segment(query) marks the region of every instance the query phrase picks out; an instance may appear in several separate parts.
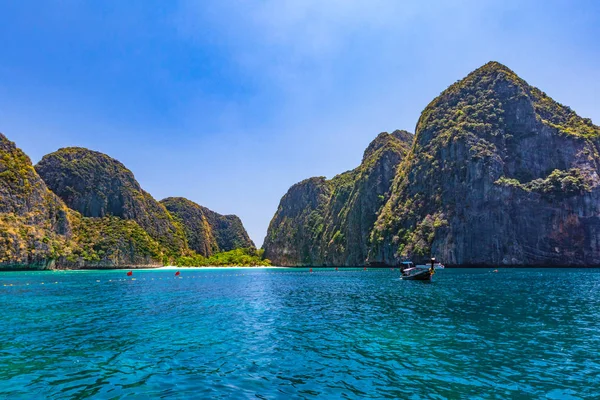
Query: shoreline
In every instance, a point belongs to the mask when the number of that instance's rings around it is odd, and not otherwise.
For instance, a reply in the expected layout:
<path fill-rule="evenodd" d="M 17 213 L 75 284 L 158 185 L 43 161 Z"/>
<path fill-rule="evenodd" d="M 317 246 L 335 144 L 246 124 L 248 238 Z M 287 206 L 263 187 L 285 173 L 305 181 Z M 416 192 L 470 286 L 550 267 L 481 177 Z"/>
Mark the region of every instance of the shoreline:
<path fill-rule="evenodd" d="M 92 267 L 74 268 L 12 268 L 6 269 L 0 268 L 0 274 L 4 272 L 37 272 L 46 271 L 51 272 L 70 271 L 130 271 L 150 271 L 207 270 L 240 269 L 313 269 L 317 270 L 338 269 L 364 269 L 371 270 L 398 269 L 398 266 L 296 266 L 204 266 L 194 267 L 162 266 L 126 266 L 104 267 Z M 475 270 L 498 269 L 599 269 L 600 265 L 576 266 L 558 266 L 554 265 L 546 266 L 509 265 L 501 266 L 470 265 L 456 266 L 450 266 L 446 265 L 444 269 L 468 269 Z"/>
<path fill-rule="evenodd" d="M 269 266 L 211 266 L 189 267 L 165 266 L 156 268 L 144 268 L 148 270 L 185 270 L 192 269 L 196 270 L 205 269 L 248 269 L 255 268 L 268 269 L 287 268 L 291 267 Z M 142 270 L 143 268 L 136 270 Z"/>
<path fill-rule="evenodd" d="M 205 269 L 209 270 L 226 269 L 264 269 L 289 268 L 291 267 L 269 266 L 212 266 L 190 267 L 164 266 L 157 267 L 147 266 L 116 266 L 114 267 L 93 267 L 71 268 L 16 268 L 4 269 L 0 268 L 0 274 L 4 272 L 62 272 L 91 271 L 146 271 L 169 270 L 175 271 L 178 270 L 198 270 Z"/>

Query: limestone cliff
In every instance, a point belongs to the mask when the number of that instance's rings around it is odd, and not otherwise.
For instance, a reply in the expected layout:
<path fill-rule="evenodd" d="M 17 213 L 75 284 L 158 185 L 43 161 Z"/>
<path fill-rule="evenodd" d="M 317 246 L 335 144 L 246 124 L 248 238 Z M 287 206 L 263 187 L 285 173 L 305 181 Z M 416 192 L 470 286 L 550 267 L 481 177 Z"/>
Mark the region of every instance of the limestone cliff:
<path fill-rule="evenodd" d="M 491 61 L 447 89 L 426 107 L 417 124 L 414 143 L 387 161 L 380 161 L 371 178 L 377 176 L 382 185 L 368 187 L 362 179 L 364 167 L 340 175 L 329 181 L 322 178 L 314 178 L 293 186 L 283 198 L 270 226 L 265 243 L 265 254 L 277 265 L 396 265 L 406 257 L 418 262 L 433 256 L 450 265 L 575 266 L 600 266 L 600 128 L 530 85 L 505 66 Z M 378 148 L 377 141 L 367 149 L 363 163 L 368 162 L 370 152 Z"/>
<path fill-rule="evenodd" d="M 179 197 L 171 197 L 160 201 L 172 215 L 179 219 L 184 227 L 186 235 L 190 248 L 203 256 L 208 257 L 218 252 L 227 251 L 239 248 L 255 248 L 254 244 L 249 237 L 239 217 L 232 215 L 222 215 L 201 206 L 187 199 Z"/>
<path fill-rule="evenodd" d="M 240 248 L 255 248 L 255 245 L 246 231 L 240 218 L 235 215 L 222 215 L 205 208 L 205 212 L 207 216 L 209 223 L 213 229 L 220 252 L 228 251 Z"/>
<path fill-rule="evenodd" d="M 171 215 L 166 208 L 142 189 L 130 171 L 119 162 L 101 153 L 79 148 L 66 148 L 45 156 L 34 169 L 28 157 L 0 133 L 0 269 L 95 268 L 129 268 L 159 266 L 168 263 L 191 265 L 207 262 L 226 264 L 261 263 L 260 254 L 250 252 L 254 247 L 238 216 L 223 216 L 182 198 L 165 200 L 176 215 Z M 248 252 L 216 254 L 241 248 L 249 248 Z M 208 260 L 198 256 L 193 249 L 205 257 L 216 255 Z M 189 248 L 188 239 L 194 249 Z"/>
<path fill-rule="evenodd" d="M 68 253 L 69 249 L 68 241 L 71 234 L 71 226 L 67 216 L 68 210 L 62 201 L 48 189 L 46 185 L 36 172 L 27 156 L 2 134 L 0 134 L 0 269 L 20 268 L 31 267 L 44 268 L 50 266 L 59 255 Z"/>
<path fill-rule="evenodd" d="M 55 264 L 55 268 L 126 268 L 157 267 L 169 262 L 168 252 L 141 227 L 133 220 L 126 220 L 115 216 L 95 217 L 82 217 L 78 212 L 70 211 L 70 220 L 73 227 L 73 234 L 70 254 L 59 258 Z"/>
<path fill-rule="evenodd" d="M 396 131 L 391 134 L 382 132 L 366 149 L 361 165 L 355 169 L 336 176 L 329 181 L 322 177 L 308 179 L 292 186 L 282 199 L 275 215 L 270 224 L 264 245 L 265 255 L 275 265 L 293 266 L 298 265 L 364 265 L 369 249 L 369 235 L 380 208 L 386 201 L 398 166 L 412 144 L 413 135 L 405 131 Z"/>
<path fill-rule="evenodd" d="M 185 254 L 188 250 L 182 226 L 168 213 L 164 206 L 141 188 L 131 171 L 118 161 L 104 154 L 82 148 L 73 147 L 61 149 L 42 158 L 35 168 L 51 190 L 61 198 L 68 207 L 79 212 L 85 217 L 100 217 L 111 216 L 133 220 L 173 256 Z"/>
<path fill-rule="evenodd" d="M 512 71 L 499 63 L 490 62 L 451 86 L 427 106 L 418 121 L 413 149 L 400 168 L 393 185 L 391 196 L 380 214 L 372 235 L 372 247 L 368 261 L 394 264 L 405 257 L 426 258 L 432 255 L 451 265 L 520 265 L 539 266 L 562 265 L 600 265 L 600 164 L 599 145 L 600 129 L 589 120 L 579 117 L 573 110 L 556 102 L 541 91 L 529 85 Z"/>

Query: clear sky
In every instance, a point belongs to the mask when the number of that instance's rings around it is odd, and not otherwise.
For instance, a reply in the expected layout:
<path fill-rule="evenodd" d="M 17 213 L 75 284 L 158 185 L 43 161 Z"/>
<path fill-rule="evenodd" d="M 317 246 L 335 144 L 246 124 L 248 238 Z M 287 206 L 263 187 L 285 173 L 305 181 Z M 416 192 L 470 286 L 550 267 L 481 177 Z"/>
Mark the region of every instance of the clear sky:
<path fill-rule="evenodd" d="M 274 0 L 252 1 L 230 0 L 165 1 L 149 0 L 58 1 L 0 0 L 0 130 L 36 162 L 45 154 L 66 146 L 81 146 L 104 152 L 124 163 L 153 197 L 183 196 L 223 214 L 239 214 L 255 243 L 260 246 L 280 199 L 291 185 L 310 176 L 331 176 L 359 165 L 363 150 L 380 131 L 413 130 L 422 109 L 447 86 L 490 60 L 502 62 L 531 84 L 600 124 L 600 1 L 591 0 L 415 1 L 385 0 Z"/>

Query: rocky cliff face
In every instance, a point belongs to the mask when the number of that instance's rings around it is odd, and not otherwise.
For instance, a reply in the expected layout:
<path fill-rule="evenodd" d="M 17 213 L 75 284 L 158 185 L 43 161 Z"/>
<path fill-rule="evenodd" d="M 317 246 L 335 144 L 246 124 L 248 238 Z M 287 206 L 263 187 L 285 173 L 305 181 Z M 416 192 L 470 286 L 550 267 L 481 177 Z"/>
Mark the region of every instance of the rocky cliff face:
<path fill-rule="evenodd" d="M 424 258 L 434 255 L 450 265 L 600 265 L 600 249 L 599 128 L 524 81 L 503 65 L 492 62 L 482 67 L 448 88 L 423 111 L 417 126 L 414 148 L 400 168 L 393 185 L 392 194 L 379 216 L 373 232 L 369 261 L 393 265 L 405 257 Z"/>
<path fill-rule="evenodd" d="M 369 236 L 379 210 L 386 200 L 398 166 L 412 144 L 413 135 L 405 131 L 396 131 L 391 134 L 382 133 L 366 148 L 361 165 L 357 168 L 339 175 L 330 180 L 321 177 L 308 179 L 292 186 L 282 199 L 275 215 L 270 224 L 264 245 L 265 257 L 271 260 L 274 265 L 292 266 L 301 265 L 364 265 L 369 249 Z"/>
<path fill-rule="evenodd" d="M 255 248 L 255 245 L 249 236 L 244 227 L 240 218 L 235 215 L 222 215 L 205 208 L 205 212 L 207 216 L 209 223 L 213 230 L 219 249 L 221 252 L 233 250 L 239 248 Z"/>
<path fill-rule="evenodd" d="M 45 156 L 34 169 L 28 157 L 0 133 L 0 269 L 91 268 L 129 268 L 164 265 L 182 258 L 195 261 L 196 251 L 205 256 L 209 256 L 219 251 L 226 251 L 254 246 L 238 217 L 220 215 L 183 198 L 164 200 L 178 217 L 170 214 L 165 207 L 140 188 L 132 173 L 119 162 L 101 153 L 79 148 L 66 148 Z M 193 247 L 192 251 L 188 246 L 188 239 Z M 56 193 L 50 190 L 47 183 Z"/>
<path fill-rule="evenodd" d="M 168 252 L 142 228 L 133 220 L 127 220 L 112 216 L 90 218 L 92 217 L 82 217 L 78 212 L 70 211 L 70 220 L 73 227 L 73 235 L 71 245 L 71 253 L 58 259 L 54 266 L 58 268 L 132 268 L 161 266 L 168 261 Z"/>
<path fill-rule="evenodd" d="M 178 218 L 184 227 L 186 235 L 190 248 L 203 256 L 208 257 L 220 251 L 229 251 L 238 248 L 255 248 L 254 244 L 249 237 L 239 218 L 234 215 L 229 215 L 225 216 L 212 211 L 193 202 L 187 199 L 179 197 L 172 197 L 162 200 L 161 202 L 171 214 Z"/>
<path fill-rule="evenodd" d="M 0 269 L 30 269 L 98 267 L 110 268 L 147 265 L 159 265 L 165 253 L 162 247 L 153 239 L 133 220 L 129 221 L 114 217 L 94 218 L 83 217 L 76 211 L 69 209 L 59 197 L 50 191 L 35 169 L 26 155 L 4 136 L 0 134 Z"/>
<path fill-rule="evenodd" d="M 33 266 L 41 268 L 51 266 L 52 260 L 60 254 L 68 252 L 68 241 L 71 234 L 71 225 L 67 216 L 68 210 L 62 201 L 50 191 L 34 169 L 30 160 L 27 156 L 2 134 L 0 134 L 0 268 L 23 268 L 29 266 Z"/>
<path fill-rule="evenodd" d="M 85 217 L 95 217 L 115 216 L 120 218 L 133 220 L 173 256 L 185 254 L 188 249 L 182 226 L 176 222 L 163 206 L 142 189 L 130 171 L 118 161 L 104 154 L 86 149 L 73 147 L 64 148 L 43 157 L 35 168 L 51 190 L 59 196 L 70 208 L 79 212 Z"/>
<path fill-rule="evenodd" d="M 266 255 L 277 265 L 353 265 L 357 264 L 396 265 L 405 258 L 421 261 L 433 256 L 450 265 L 576 266 L 600 264 L 600 128 L 527 83 L 503 65 L 492 61 L 450 87 L 424 109 L 417 125 L 414 144 L 393 156 L 374 158 L 376 167 L 367 175 L 363 166 L 329 180 L 314 178 L 293 186 L 282 200 L 270 227 L 265 243 Z M 379 145 L 377 140 L 366 150 L 363 165 L 378 151 Z"/>

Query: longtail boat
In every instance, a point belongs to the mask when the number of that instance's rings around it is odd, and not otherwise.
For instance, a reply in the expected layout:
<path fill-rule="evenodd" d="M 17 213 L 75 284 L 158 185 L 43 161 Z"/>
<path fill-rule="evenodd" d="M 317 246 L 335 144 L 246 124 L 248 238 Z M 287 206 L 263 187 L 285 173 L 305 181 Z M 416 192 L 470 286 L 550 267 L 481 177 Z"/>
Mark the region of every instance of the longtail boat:
<path fill-rule="evenodd" d="M 431 266 L 423 265 L 415 265 L 412 261 L 408 261 L 402 262 L 400 269 L 401 269 L 401 279 L 406 280 L 410 280 L 431 281 L 437 267 L 435 263 L 435 258 L 431 258 Z M 443 264 L 439 264 L 440 266 Z"/>

